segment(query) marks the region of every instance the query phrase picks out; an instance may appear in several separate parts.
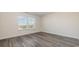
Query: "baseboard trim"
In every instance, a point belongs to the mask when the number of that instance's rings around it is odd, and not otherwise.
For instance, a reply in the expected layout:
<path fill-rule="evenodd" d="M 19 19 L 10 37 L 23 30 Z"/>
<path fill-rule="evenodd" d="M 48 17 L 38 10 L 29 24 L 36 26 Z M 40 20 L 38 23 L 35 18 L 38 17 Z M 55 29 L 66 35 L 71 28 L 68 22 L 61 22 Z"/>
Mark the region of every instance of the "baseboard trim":
<path fill-rule="evenodd" d="M 75 39 L 79 40 L 78 38 L 71 37 L 62 35 L 57 34 L 53 33 L 44 32 L 40 31 L 43 33 L 52 34 L 50 35 L 55 35 L 68 38 Z M 34 32 L 36 33 L 32 33 L 20 35 L 12 37 L 4 38 L 0 39 L 1 40 L 7 39 L 11 39 L 17 37 L 28 35 L 34 34 L 37 33 L 41 33 L 39 32 Z"/>
<path fill-rule="evenodd" d="M 76 39 L 79 40 L 78 38 L 71 37 L 59 34 L 52 33 L 44 32 L 42 33 L 52 34 L 50 35 L 55 35 L 68 38 L 72 39 Z"/>
<path fill-rule="evenodd" d="M 35 34 L 36 33 L 40 33 L 38 32 L 33 32 L 35 33 L 31 33 L 20 35 L 15 36 L 11 37 L 4 38 L 0 38 L 0 40 L 11 39 L 17 37 L 28 35 Z"/>

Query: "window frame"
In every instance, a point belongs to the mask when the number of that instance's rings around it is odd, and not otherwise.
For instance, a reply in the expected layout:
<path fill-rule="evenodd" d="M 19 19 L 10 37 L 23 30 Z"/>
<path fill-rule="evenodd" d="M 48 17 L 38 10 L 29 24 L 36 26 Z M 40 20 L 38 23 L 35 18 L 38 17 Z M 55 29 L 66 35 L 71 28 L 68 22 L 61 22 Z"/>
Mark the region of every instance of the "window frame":
<path fill-rule="evenodd" d="M 27 22 L 26 23 L 28 23 L 28 20 L 30 20 L 32 18 L 33 18 L 32 21 L 34 21 L 34 24 L 32 25 L 33 27 L 31 28 L 30 27 L 28 28 L 26 27 L 26 28 L 20 28 L 21 25 L 19 25 L 19 23 L 17 23 L 18 24 L 18 30 L 31 30 L 31 29 L 35 29 L 36 28 L 36 17 L 33 16 L 19 16 L 19 17 L 24 17 L 26 19 Z M 18 18 L 18 21 L 19 21 L 19 18 Z M 29 23 L 28 25 L 30 25 Z M 26 25 L 27 26 L 27 24 Z M 30 19 L 29 18 L 30 18 Z M 33 19 L 34 19 L 34 20 Z"/>

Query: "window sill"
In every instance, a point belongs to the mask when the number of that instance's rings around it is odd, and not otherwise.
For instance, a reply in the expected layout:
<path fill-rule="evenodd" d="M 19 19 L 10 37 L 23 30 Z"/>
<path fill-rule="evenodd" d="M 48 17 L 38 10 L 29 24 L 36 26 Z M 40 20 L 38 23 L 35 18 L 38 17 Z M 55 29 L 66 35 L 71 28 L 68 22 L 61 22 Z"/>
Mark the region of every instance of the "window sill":
<path fill-rule="evenodd" d="M 27 28 L 23 29 L 17 29 L 20 31 L 32 30 L 35 30 L 35 28 Z"/>

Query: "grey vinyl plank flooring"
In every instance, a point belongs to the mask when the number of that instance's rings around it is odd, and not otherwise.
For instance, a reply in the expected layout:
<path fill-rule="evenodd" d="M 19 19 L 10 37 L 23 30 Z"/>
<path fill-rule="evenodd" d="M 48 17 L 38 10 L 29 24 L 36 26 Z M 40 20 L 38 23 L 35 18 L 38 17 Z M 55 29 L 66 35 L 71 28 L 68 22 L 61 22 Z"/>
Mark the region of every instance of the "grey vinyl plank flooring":
<path fill-rule="evenodd" d="M 53 34 L 46 33 L 42 32 L 38 32 L 38 33 L 31 34 L 29 35 L 25 35 L 17 37 L 7 39 L 1 40 L 0 41 L 0 47 L 79 47 L 79 39 L 77 39 L 66 37 Z"/>

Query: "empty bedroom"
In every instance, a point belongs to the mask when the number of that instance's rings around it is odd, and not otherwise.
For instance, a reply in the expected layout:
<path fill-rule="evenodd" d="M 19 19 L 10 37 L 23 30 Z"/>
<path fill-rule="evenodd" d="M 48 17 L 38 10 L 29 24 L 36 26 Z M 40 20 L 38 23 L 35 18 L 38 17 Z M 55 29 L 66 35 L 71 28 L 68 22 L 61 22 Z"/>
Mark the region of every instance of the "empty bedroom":
<path fill-rule="evenodd" d="M 79 47 L 79 12 L 0 12 L 0 47 Z"/>

